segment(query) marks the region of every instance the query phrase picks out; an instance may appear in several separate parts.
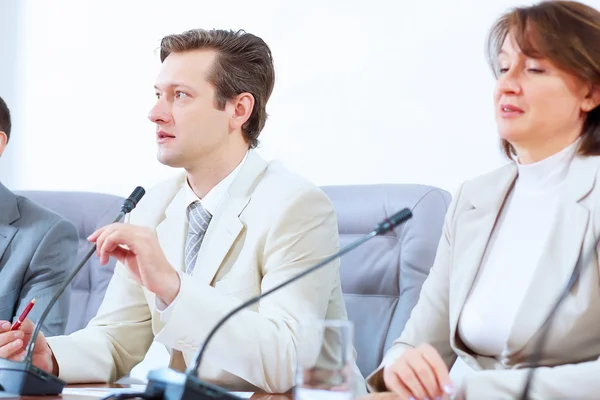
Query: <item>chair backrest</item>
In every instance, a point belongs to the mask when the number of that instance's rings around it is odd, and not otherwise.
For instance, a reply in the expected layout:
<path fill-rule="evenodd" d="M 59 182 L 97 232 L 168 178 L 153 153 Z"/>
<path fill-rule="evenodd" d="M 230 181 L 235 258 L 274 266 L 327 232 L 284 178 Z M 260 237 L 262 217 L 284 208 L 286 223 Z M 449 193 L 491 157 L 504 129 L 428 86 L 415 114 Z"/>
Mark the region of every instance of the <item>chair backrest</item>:
<path fill-rule="evenodd" d="M 77 261 L 78 263 L 92 247 L 86 238 L 98 228 L 111 223 L 118 214 L 124 199 L 116 196 L 106 194 L 83 192 L 24 191 L 20 191 L 16 194 L 24 196 L 57 213 L 73 223 L 77 228 L 79 235 L 79 241 Z M 92 256 L 74 279 L 71 285 L 71 296 L 69 316 L 66 329 L 67 334 L 74 332 L 85 327 L 91 318 L 96 315 L 109 281 L 112 276 L 116 262 L 112 258 L 106 266 L 100 266 L 98 257 Z"/>
<path fill-rule="evenodd" d="M 404 208 L 409 208 L 414 215 L 411 219 L 388 234 L 374 238 L 341 258 L 341 280 L 349 318 L 355 325 L 354 341 L 358 356 L 357 363 L 364 377 L 375 370 L 392 343 L 401 333 L 419 296 L 422 285 L 433 263 L 441 234 L 444 218 L 451 199 L 450 193 L 435 187 L 411 184 L 385 184 L 379 185 L 330 186 L 322 188 L 332 201 L 337 213 L 341 247 L 372 231 L 377 223 Z"/>
<path fill-rule="evenodd" d="M 413 217 L 394 231 L 383 236 L 377 237 L 341 258 L 341 280 L 349 317 L 355 323 L 355 344 L 358 355 L 358 365 L 365 376 L 374 370 L 391 344 L 401 333 L 413 307 L 417 302 L 421 287 L 432 266 L 441 232 L 444 218 L 451 197 L 448 192 L 430 186 L 406 184 L 327 186 L 322 188 L 332 201 L 337 213 L 341 247 L 372 231 L 376 223 L 406 207 L 413 211 Z M 117 214 L 124 199 L 116 196 L 96 193 L 76 192 L 23 191 L 18 193 L 25 196 L 71 221 L 78 229 L 80 239 L 78 261 L 90 248 L 87 237 L 98 228 L 111 222 Z M 92 257 L 72 282 L 72 295 L 70 315 L 67 326 L 67 334 L 83 328 L 97 312 L 114 269 L 114 259 L 107 266 L 100 266 L 97 257 Z"/>

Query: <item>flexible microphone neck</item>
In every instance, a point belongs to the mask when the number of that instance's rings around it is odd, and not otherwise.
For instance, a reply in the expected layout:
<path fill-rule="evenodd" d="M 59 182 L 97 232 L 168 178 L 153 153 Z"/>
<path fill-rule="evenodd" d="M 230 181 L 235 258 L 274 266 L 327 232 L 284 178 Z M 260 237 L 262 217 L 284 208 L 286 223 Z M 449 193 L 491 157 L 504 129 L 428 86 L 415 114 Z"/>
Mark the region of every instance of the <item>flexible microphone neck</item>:
<path fill-rule="evenodd" d="M 586 265 L 591 264 L 596 254 L 596 250 L 600 242 L 600 238 L 597 238 L 593 246 L 586 255 L 586 257 L 580 257 L 577 262 L 574 268 L 571 276 L 567 284 L 554 304 L 541 328 L 541 332 L 538 339 L 535 344 L 534 349 L 528 360 L 529 369 L 527 375 L 519 400 L 528 400 L 536 368 L 537 368 L 542 356 L 543 349 L 547 341 L 548 336 L 553 321 L 559 308 L 568 296 L 571 290 L 580 277 L 582 270 Z"/>
<path fill-rule="evenodd" d="M 33 355 L 35 348 L 36 339 L 42 326 L 50 311 L 56 302 L 64 292 L 77 274 L 89 259 L 93 255 L 97 248 L 95 243 L 82 260 L 66 279 L 56 292 L 46 307 L 38 320 L 33 332 L 29 343 L 26 349 L 26 354 L 24 361 L 27 365 L 32 365 Z M 139 201 L 145 195 L 145 190 L 141 187 L 138 186 L 124 202 L 122 206 L 119 215 L 114 219 L 113 223 L 119 222 L 123 217 L 134 209 Z"/>
<path fill-rule="evenodd" d="M 209 333 L 196 354 L 194 365 L 189 368 L 186 372 L 187 379 L 197 377 L 204 354 L 209 343 L 219 329 L 233 316 L 244 309 L 258 302 L 262 299 L 269 295 L 324 266 L 354 249 L 374 237 L 385 233 L 411 218 L 412 214 L 410 210 L 405 208 L 378 224 L 374 230 L 356 241 L 345 247 L 338 252 L 328 257 L 312 267 L 284 282 L 270 289 L 259 295 L 248 300 L 232 310 L 223 317 L 213 328 Z"/>

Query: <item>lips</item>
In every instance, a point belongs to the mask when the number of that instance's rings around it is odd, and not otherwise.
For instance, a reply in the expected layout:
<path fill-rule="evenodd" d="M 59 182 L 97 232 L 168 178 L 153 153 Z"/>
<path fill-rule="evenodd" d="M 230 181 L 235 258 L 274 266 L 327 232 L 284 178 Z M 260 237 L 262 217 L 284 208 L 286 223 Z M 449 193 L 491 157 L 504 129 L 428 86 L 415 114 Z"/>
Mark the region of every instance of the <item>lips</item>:
<path fill-rule="evenodd" d="M 500 112 L 502 117 L 505 118 L 509 118 L 516 117 L 521 115 L 525 112 L 524 111 L 518 107 L 515 106 L 510 104 L 501 104 L 500 107 Z"/>
<path fill-rule="evenodd" d="M 158 139 L 164 139 L 175 138 L 175 136 L 163 131 L 158 131 L 157 134 Z"/>
<path fill-rule="evenodd" d="M 507 104 L 501 104 L 500 107 L 501 111 L 506 112 L 515 112 L 522 113 L 525 112 L 521 109 L 513 105 Z"/>
<path fill-rule="evenodd" d="M 162 131 L 158 131 L 157 134 L 157 140 L 158 144 L 163 144 L 171 141 L 175 139 L 175 136 L 166 132 Z"/>

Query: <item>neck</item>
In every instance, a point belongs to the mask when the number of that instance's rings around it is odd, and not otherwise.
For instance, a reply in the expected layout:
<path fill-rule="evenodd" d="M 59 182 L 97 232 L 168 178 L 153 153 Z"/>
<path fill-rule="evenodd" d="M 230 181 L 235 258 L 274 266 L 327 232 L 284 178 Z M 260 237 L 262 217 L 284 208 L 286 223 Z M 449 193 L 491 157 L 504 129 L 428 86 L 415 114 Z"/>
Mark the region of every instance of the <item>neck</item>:
<path fill-rule="evenodd" d="M 548 140 L 531 143 L 533 142 L 525 143 L 511 143 L 516 151 L 519 163 L 525 165 L 535 163 L 545 159 L 559 152 L 575 142 L 579 136 L 579 132 L 576 134 L 561 137 L 554 140 Z"/>
<path fill-rule="evenodd" d="M 206 157 L 200 162 L 190 168 L 186 168 L 187 178 L 191 188 L 197 196 L 201 199 L 213 188 L 233 171 L 243 159 L 248 150 L 247 145 L 243 145 L 233 149 L 229 148 L 219 154 L 215 154 L 210 157 Z"/>

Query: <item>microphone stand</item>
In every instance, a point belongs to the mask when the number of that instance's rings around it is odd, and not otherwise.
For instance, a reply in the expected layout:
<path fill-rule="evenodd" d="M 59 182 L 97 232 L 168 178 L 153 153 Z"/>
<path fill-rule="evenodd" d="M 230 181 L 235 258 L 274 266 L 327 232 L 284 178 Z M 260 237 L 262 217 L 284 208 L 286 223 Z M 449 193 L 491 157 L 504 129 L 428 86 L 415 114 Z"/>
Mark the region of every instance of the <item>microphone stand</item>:
<path fill-rule="evenodd" d="M 208 344 L 219 329 L 234 315 L 271 294 L 324 266 L 341 256 L 351 251 L 376 236 L 390 231 L 413 216 L 411 211 L 405 208 L 378 224 L 373 231 L 342 249 L 337 253 L 328 257 L 312 267 L 286 281 L 243 303 L 228 313 L 214 326 L 197 353 L 194 365 L 187 370 L 185 374 L 167 368 L 151 371 L 148 375 L 148 383 L 145 393 L 128 393 L 121 396 L 108 396 L 103 399 L 122 399 L 138 397 L 149 399 L 180 400 L 240 400 L 223 388 L 198 379 L 198 373 L 204 353 Z"/>

